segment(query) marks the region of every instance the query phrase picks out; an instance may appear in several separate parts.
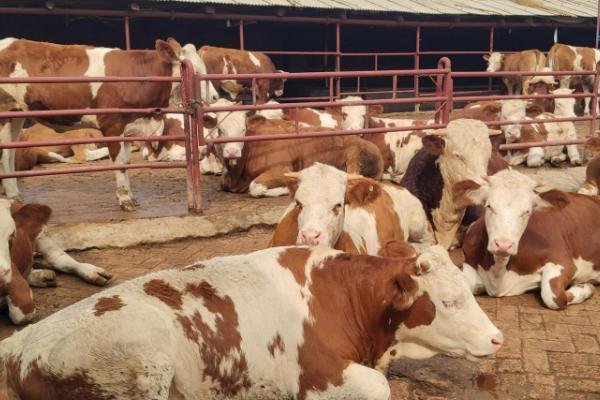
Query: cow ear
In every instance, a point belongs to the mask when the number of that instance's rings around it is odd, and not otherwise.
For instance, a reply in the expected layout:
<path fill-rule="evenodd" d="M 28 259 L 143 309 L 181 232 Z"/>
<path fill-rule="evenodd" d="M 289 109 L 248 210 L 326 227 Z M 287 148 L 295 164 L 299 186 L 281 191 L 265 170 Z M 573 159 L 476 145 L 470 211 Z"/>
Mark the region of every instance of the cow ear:
<path fill-rule="evenodd" d="M 246 126 L 248 130 L 254 130 L 265 123 L 267 118 L 261 115 L 255 115 L 246 119 Z"/>
<path fill-rule="evenodd" d="M 566 193 L 559 190 L 554 189 L 541 193 L 539 193 L 536 197 L 534 201 L 534 208 L 553 207 L 559 209 L 565 208 L 570 202 L 570 200 Z"/>
<path fill-rule="evenodd" d="M 452 190 L 455 204 L 459 207 L 466 207 L 472 205 L 480 205 L 484 203 L 487 198 L 487 193 L 488 189 L 487 182 L 481 185 L 471 180 L 464 180 L 456 183 L 452 186 Z"/>
<path fill-rule="evenodd" d="M 410 245 L 406 242 L 401 240 L 391 240 L 387 241 L 379 251 L 378 256 L 385 257 L 401 259 L 415 259 L 417 254 L 415 249 Z"/>
<path fill-rule="evenodd" d="M 23 229 L 32 240 L 36 238 L 47 223 L 51 214 L 51 210 L 47 205 L 33 204 L 28 204 L 21 207 L 15 212 L 12 215 L 17 228 Z"/>
<path fill-rule="evenodd" d="M 217 118 L 208 114 L 203 114 L 203 124 L 204 128 L 210 129 L 214 129 L 217 126 L 218 122 Z"/>
<path fill-rule="evenodd" d="M 178 57 L 182 52 L 182 47 L 178 41 L 171 37 L 170 36 L 167 40 L 167 43 L 169 46 Z"/>
<path fill-rule="evenodd" d="M 423 147 L 427 149 L 431 153 L 438 156 L 442 154 L 444 150 L 445 146 L 445 141 L 441 138 L 435 135 L 427 135 L 422 138 Z"/>
<path fill-rule="evenodd" d="M 298 172 L 289 172 L 283 174 L 283 180 L 288 188 L 290 192 L 290 198 L 294 198 L 298 187 L 299 181 L 299 176 Z"/>
<path fill-rule="evenodd" d="M 485 61 L 489 61 L 490 55 L 488 54 L 483 55 L 482 57 Z"/>
<path fill-rule="evenodd" d="M 351 206 L 360 207 L 375 201 L 381 192 L 381 187 L 376 182 L 363 177 L 358 178 L 349 179 L 347 183 L 346 194 L 346 203 Z"/>
<path fill-rule="evenodd" d="M 155 49 L 162 60 L 168 63 L 178 62 L 179 60 L 178 54 L 175 51 L 165 40 L 157 39 L 155 43 Z"/>
<path fill-rule="evenodd" d="M 415 300 L 418 289 L 418 284 L 408 273 L 402 273 L 394 276 L 393 287 L 392 306 L 399 311 L 404 311 L 410 308 L 413 304 Z"/>
<path fill-rule="evenodd" d="M 371 116 L 375 116 L 383 113 L 384 112 L 384 108 L 383 105 L 375 104 L 377 105 L 372 105 L 368 106 L 368 115 Z"/>

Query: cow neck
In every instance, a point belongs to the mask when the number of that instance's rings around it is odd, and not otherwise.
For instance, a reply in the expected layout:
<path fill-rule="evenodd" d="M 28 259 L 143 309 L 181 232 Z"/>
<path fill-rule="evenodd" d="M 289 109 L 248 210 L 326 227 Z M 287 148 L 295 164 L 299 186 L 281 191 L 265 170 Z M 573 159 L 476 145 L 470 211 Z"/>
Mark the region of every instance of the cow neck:
<path fill-rule="evenodd" d="M 311 331 L 317 335 L 336 354 L 345 360 L 364 364 L 372 367 L 376 365 L 377 361 L 394 342 L 396 331 L 405 315 L 394 309 L 391 303 L 391 294 L 397 293 L 391 289 L 396 276 L 402 272 L 409 272 L 411 268 L 402 261 L 364 255 L 354 256 L 343 254 L 326 261 L 324 267 L 312 271 L 312 282 L 310 290 L 313 295 L 308 304 L 313 321 Z"/>
<path fill-rule="evenodd" d="M 252 142 L 246 142 L 242 150 L 242 156 L 237 160 L 235 165 L 232 165 L 231 161 L 227 159 L 223 159 L 224 171 L 222 178 L 223 185 L 231 192 L 239 193 L 248 190 L 249 185 L 253 177 L 250 177 L 245 173 L 247 161 L 249 157 L 250 147 L 252 147 Z"/>
<path fill-rule="evenodd" d="M 465 213 L 465 207 L 457 207 L 454 201 L 454 197 L 451 191 L 453 181 L 449 169 L 444 161 L 444 157 L 440 156 L 437 161 L 443 181 L 442 196 L 439 205 L 437 209 L 432 210 L 432 218 L 434 225 L 435 233 L 438 243 L 447 249 L 456 244 L 457 238 L 457 232 Z"/>

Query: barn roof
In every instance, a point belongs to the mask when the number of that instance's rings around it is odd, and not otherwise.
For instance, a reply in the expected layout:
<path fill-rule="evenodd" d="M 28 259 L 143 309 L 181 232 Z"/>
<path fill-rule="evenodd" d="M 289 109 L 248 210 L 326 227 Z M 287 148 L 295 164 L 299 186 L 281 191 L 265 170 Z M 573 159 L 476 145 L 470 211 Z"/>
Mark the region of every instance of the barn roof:
<path fill-rule="evenodd" d="M 169 2 L 211 4 L 222 4 L 234 6 L 272 6 L 296 8 L 330 9 L 362 11 L 390 12 L 433 15 L 446 14 L 461 15 L 554 17 L 596 17 L 598 3 L 594 0 L 439 0 L 435 1 L 415 0 L 149 0 L 164 3 Z"/>

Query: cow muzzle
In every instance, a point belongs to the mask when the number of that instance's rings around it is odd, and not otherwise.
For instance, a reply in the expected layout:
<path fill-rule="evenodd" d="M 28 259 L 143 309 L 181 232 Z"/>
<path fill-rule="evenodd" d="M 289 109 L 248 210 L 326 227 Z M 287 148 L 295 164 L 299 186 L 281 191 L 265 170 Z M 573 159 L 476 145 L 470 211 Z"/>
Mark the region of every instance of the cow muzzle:
<path fill-rule="evenodd" d="M 489 250 L 494 254 L 502 256 L 509 256 L 516 255 L 517 251 L 517 247 L 514 241 L 506 239 L 496 239 L 491 241 L 491 245 Z"/>
<path fill-rule="evenodd" d="M 323 236 L 321 232 L 317 230 L 313 229 L 306 229 L 300 231 L 298 237 L 298 244 L 305 245 L 317 245 L 321 243 Z"/>
<path fill-rule="evenodd" d="M 1 269 L 0 272 L 0 288 L 4 287 L 5 286 L 11 282 L 12 274 L 11 269 Z"/>
<path fill-rule="evenodd" d="M 223 150 L 223 155 L 225 158 L 230 160 L 237 159 L 241 158 L 241 149 L 231 146 L 232 147 L 225 146 Z"/>
<path fill-rule="evenodd" d="M 521 133 L 519 128 L 510 128 L 505 130 L 505 137 L 507 141 L 509 143 L 517 141 L 520 139 L 520 133 Z"/>

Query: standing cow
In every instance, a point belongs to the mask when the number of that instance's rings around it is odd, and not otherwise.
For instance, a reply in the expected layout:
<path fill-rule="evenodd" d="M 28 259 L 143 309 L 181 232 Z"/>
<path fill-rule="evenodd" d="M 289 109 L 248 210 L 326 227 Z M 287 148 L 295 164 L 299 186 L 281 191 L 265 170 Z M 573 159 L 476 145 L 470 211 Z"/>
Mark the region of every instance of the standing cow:
<path fill-rule="evenodd" d="M 479 307 L 466 282 L 445 251 L 436 245 L 417 258 L 389 258 L 350 255 L 322 247 L 278 247 L 245 255 L 214 258 L 179 269 L 164 270 L 135 279 L 80 301 L 17 333 L 0 343 L 0 398 L 27 400 L 106 399 L 267 399 L 324 400 L 328 399 L 389 400 L 390 388 L 385 375 L 391 362 L 401 357 L 421 359 L 444 353 L 476 360 L 495 353 L 503 344 L 503 335 Z"/>
<path fill-rule="evenodd" d="M 181 47 L 178 42 L 171 38 L 166 41 L 156 40 L 156 50 L 125 50 L 77 45 L 61 45 L 10 38 L 0 40 L 0 76 L 11 77 L 76 76 L 98 77 L 111 76 L 179 76 L 181 62 L 186 59 L 191 61 L 196 73 L 206 73 L 206 67 L 191 44 Z M 180 82 L 137 82 L 133 83 L 107 82 L 35 84 L 1 84 L 0 88 L 15 98 L 23 110 L 103 108 L 156 108 L 179 102 Z M 86 117 L 68 116 L 46 118 L 44 122 L 69 127 L 83 123 L 98 127 L 105 136 L 124 136 L 139 135 L 148 136 L 163 129 L 163 118 L 154 118 L 139 114 L 106 114 Z M 116 193 L 121 209 L 134 210 L 137 203 L 132 195 L 127 170 L 116 172 L 117 189 Z M 127 164 L 130 160 L 130 143 L 113 142 L 108 144 L 110 157 L 117 164 Z M 0 141 L 4 143 L 17 140 L 23 124 L 23 119 L 13 119 L 12 123 L 3 125 L 0 135 Z M 5 172 L 14 172 L 14 150 L 5 149 L 2 153 L 0 169 Z M 2 183 L 9 198 L 19 197 L 16 179 L 4 179 Z M 218 95 L 211 83 L 202 86 L 202 99 L 208 102 L 216 101 Z"/>
<path fill-rule="evenodd" d="M 503 54 L 499 52 L 494 52 L 489 55 L 482 56 L 487 63 L 487 72 L 501 72 L 530 71 L 534 72 L 541 71 L 546 65 L 546 57 L 540 50 L 526 50 L 517 53 L 509 54 Z M 521 77 L 515 76 L 506 76 L 501 79 L 506 86 L 508 95 L 527 93 L 532 76 L 525 76 Z"/>

